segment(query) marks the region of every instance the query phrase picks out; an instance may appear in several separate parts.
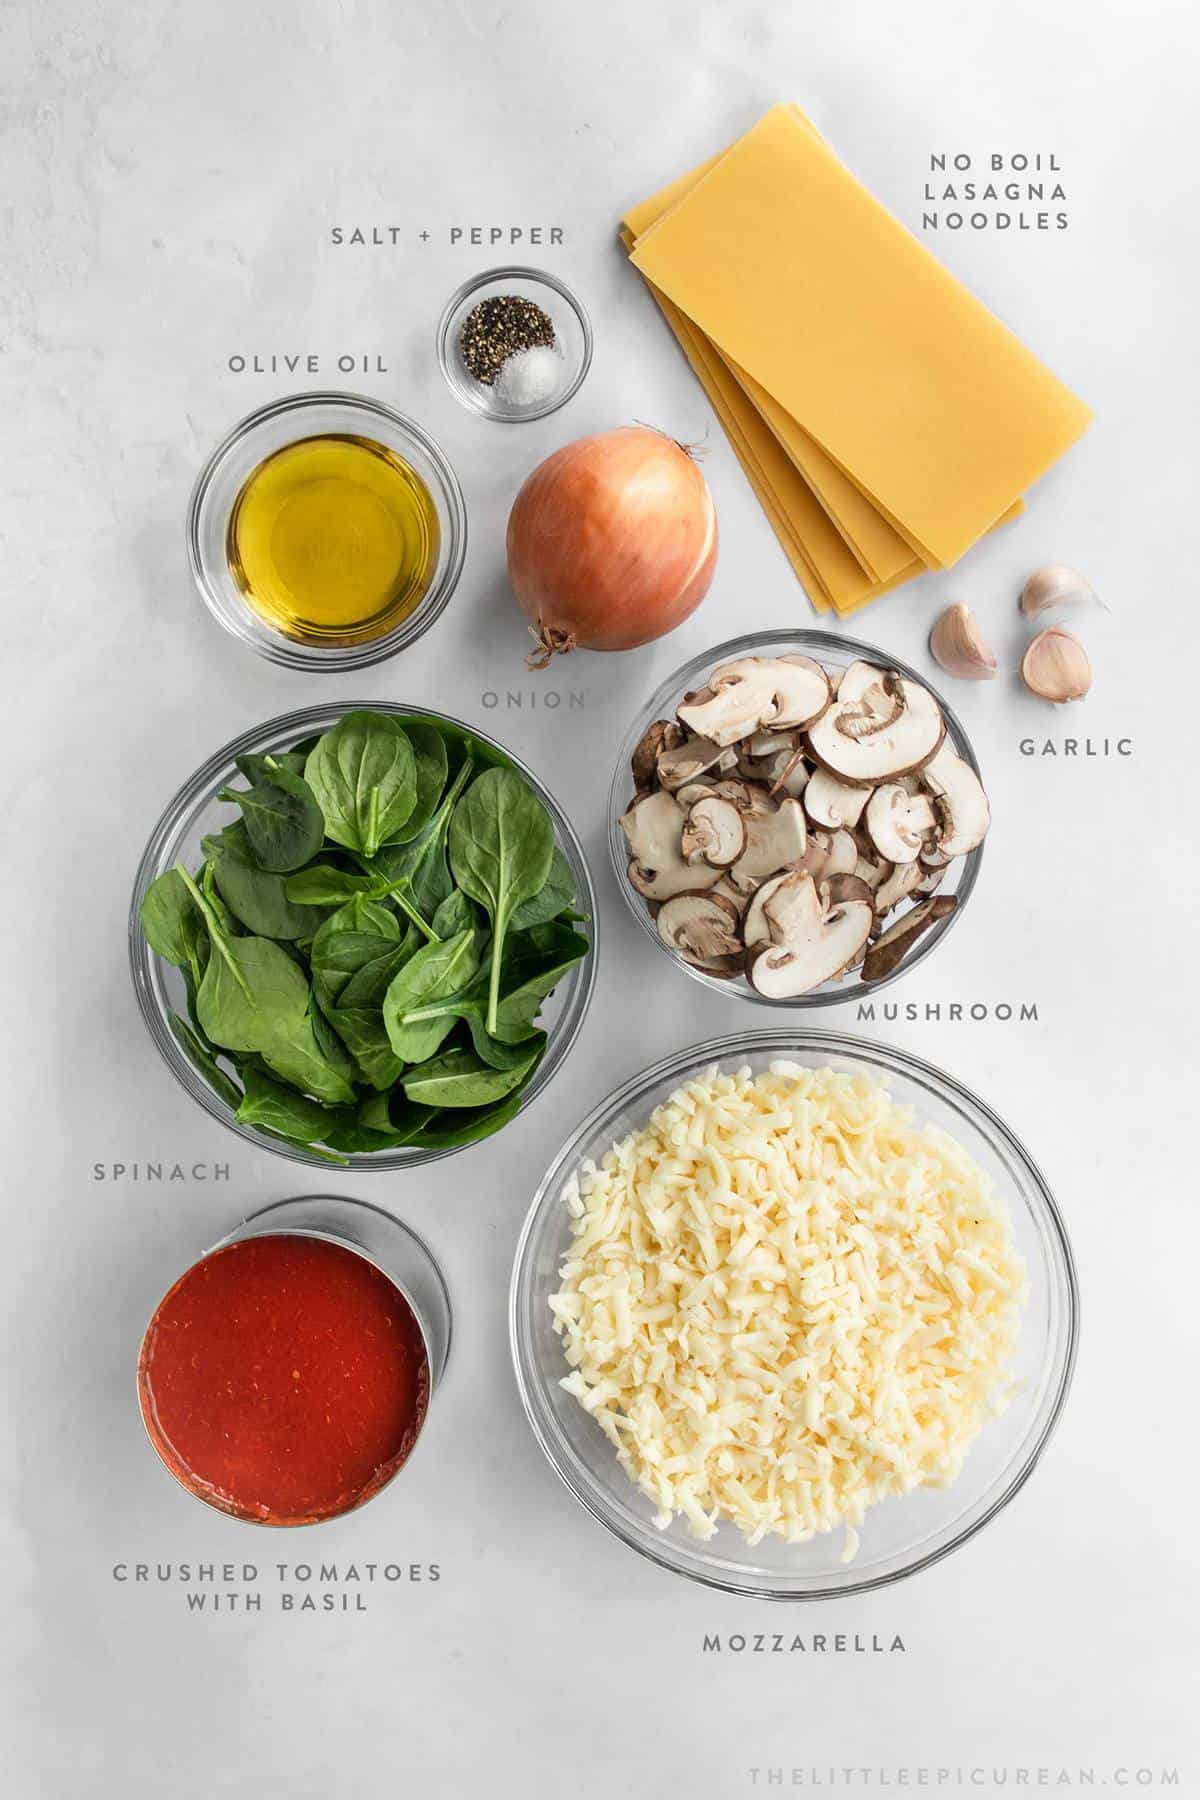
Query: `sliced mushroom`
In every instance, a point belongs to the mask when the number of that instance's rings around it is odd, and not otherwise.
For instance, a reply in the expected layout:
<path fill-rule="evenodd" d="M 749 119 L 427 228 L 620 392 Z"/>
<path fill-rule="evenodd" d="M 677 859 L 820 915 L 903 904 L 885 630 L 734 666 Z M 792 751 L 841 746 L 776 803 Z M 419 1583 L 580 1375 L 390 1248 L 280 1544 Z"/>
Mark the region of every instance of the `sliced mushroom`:
<path fill-rule="evenodd" d="M 869 788 L 849 786 L 840 781 L 825 768 L 820 767 L 813 774 L 804 791 L 804 804 L 809 817 L 815 823 L 833 829 L 856 826 L 872 793 Z"/>
<path fill-rule="evenodd" d="M 673 790 L 676 799 L 685 812 L 697 800 L 711 796 L 715 792 L 716 784 L 712 779 L 702 777 Z"/>
<path fill-rule="evenodd" d="M 739 888 L 758 884 L 766 877 L 790 866 L 805 854 L 807 831 L 802 807 L 797 800 L 787 799 L 769 813 L 751 813 L 745 816 L 746 845 L 742 854 L 732 866 L 731 877 Z"/>
<path fill-rule="evenodd" d="M 822 869 L 822 879 L 838 875 L 850 875 L 854 873 L 859 857 L 858 847 L 851 833 L 845 829 L 839 829 L 830 836 Z"/>
<path fill-rule="evenodd" d="M 802 745 L 799 731 L 780 732 L 760 729 L 737 745 L 738 771 L 751 781 L 768 779 L 768 772 L 781 753 L 789 758 Z"/>
<path fill-rule="evenodd" d="M 923 866 L 930 869 L 946 867 L 952 859 L 946 854 L 936 836 L 926 841 L 919 854 L 919 859 Z"/>
<path fill-rule="evenodd" d="M 871 887 L 853 874 L 835 874 L 818 882 L 818 893 L 826 909 L 852 901 L 865 903 L 873 908 L 874 895 Z"/>
<path fill-rule="evenodd" d="M 685 860 L 691 863 L 703 860 L 719 870 L 729 867 L 743 854 L 747 843 L 747 831 L 743 815 L 733 801 L 713 794 L 694 801 L 687 813 L 681 836 L 681 851 Z"/>
<path fill-rule="evenodd" d="M 677 853 L 676 859 L 656 868 L 644 865 L 633 859 L 628 866 L 628 877 L 632 886 L 647 900 L 664 902 L 682 893 L 714 886 L 721 879 L 722 871 L 705 863 L 689 864 Z"/>
<path fill-rule="evenodd" d="M 641 865 L 651 868 L 682 859 L 680 845 L 685 816 L 684 811 L 670 792 L 658 790 L 635 801 L 621 818 L 620 822 L 634 859 Z"/>
<path fill-rule="evenodd" d="M 723 769 L 734 766 L 735 758 L 720 746 L 705 738 L 688 737 L 674 746 L 662 749 L 657 758 L 657 775 L 662 787 L 676 789 L 692 781 L 714 767 Z"/>
<path fill-rule="evenodd" d="M 761 883 L 755 892 L 746 909 L 742 931 L 745 944 L 748 949 L 764 946 L 772 941 L 771 928 L 765 913 L 766 902 L 782 884 L 790 879 L 793 872 L 786 871 Z"/>
<path fill-rule="evenodd" d="M 923 872 L 920 879 L 915 885 L 912 891 L 916 895 L 926 896 L 931 895 L 939 889 L 946 877 L 948 865 L 927 868 L 922 864 Z"/>
<path fill-rule="evenodd" d="M 869 901 L 853 897 L 824 908 L 811 876 L 793 872 L 777 889 L 766 906 L 769 921 L 780 934 L 780 940 L 747 957 L 749 978 L 756 989 L 767 998 L 791 998 L 810 991 L 842 971 L 866 944 L 873 916 Z"/>
<path fill-rule="evenodd" d="M 894 863 L 908 863 L 916 860 L 923 846 L 924 836 L 937 822 L 933 806 L 927 794 L 910 794 L 901 783 L 886 783 L 874 790 L 866 809 L 866 825 L 871 838 L 881 856 Z"/>
<path fill-rule="evenodd" d="M 692 731 L 725 746 L 744 740 L 765 726 L 781 729 L 807 726 L 825 710 L 830 700 L 829 680 L 820 665 L 810 659 L 747 657 L 718 668 L 708 680 L 712 698 L 679 707 L 679 720 Z"/>
<path fill-rule="evenodd" d="M 724 876 L 709 892 L 722 897 L 729 901 L 740 919 L 745 915 L 750 901 L 750 896 L 739 891 L 731 881 Z"/>
<path fill-rule="evenodd" d="M 883 917 L 917 888 L 922 878 L 923 871 L 918 861 L 894 865 L 886 879 L 875 891 L 875 910 L 878 917 Z"/>
<path fill-rule="evenodd" d="M 682 855 L 681 843 L 685 814 L 671 793 L 661 789 L 638 800 L 620 820 L 632 854 L 628 872 L 631 883 L 646 899 L 664 901 L 682 892 L 714 885 L 720 879 L 721 871 L 702 864 L 697 867 L 687 863 Z"/>
<path fill-rule="evenodd" d="M 865 982 L 878 981 L 893 972 L 919 936 L 939 919 L 946 916 L 957 907 L 957 899 L 953 895 L 926 899 L 911 909 L 872 944 L 863 962 L 862 977 Z"/>
<path fill-rule="evenodd" d="M 873 893 L 881 886 L 891 873 L 893 865 L 886 861 L 863 856 L 861 852 L 852 874 L 864 882 Z"/>
<path fill-rule="evenodd" d="M 938 846 L 944 855 L 951 857 L 967 854 L 981 843 L 990 825 L 990 808 L 986 794 L 973 769 L 950 749 L 943 746 L 923 771 L 923 781 L 935 799 L 941 822 Z"/>
<path fill-rule="evenodd" d="M 728 900 L 711 892 L 686 891 L 672 897 L 663 904 L 657 916 L 657 931 L 664 942 L 687 961 L 709 969 L 715 962 L 718 973 L 726 963 L 730 966 L 741 956 L 743 947 L 738 931 L 738 915 L 736 907 Z"/>
<path fill-rule="evenodd" d="M 631 766 L 635 784 L 639 790 L 651 789 L 656 784 L 658 777 L 658 758 L 663 751 L 679 744 L 683 737 L 683 730 L 675 721 L 660 719 L 653 722 L 644 733 L 632 756 Z"/>
<path fill-rule="evenodd" d="M 808 730 L 809 745 L 816 760 L 833 775 L 850 786 L 870 786 L 922 769 L 934 756 L 946 731 L 940 707 L 928 689 L 891 671 L 878 671 L 856 662 L 844 675 L 837 699 Z"/>
<path fill-rule="evenodd" d="M 713 791 L 720 796 L 731 800 L 743 813 L 768 815 L 774 812 L 775 805 L 759 784 L 752 784 L 735 777 L 725 777 L 713 783 Z"/>

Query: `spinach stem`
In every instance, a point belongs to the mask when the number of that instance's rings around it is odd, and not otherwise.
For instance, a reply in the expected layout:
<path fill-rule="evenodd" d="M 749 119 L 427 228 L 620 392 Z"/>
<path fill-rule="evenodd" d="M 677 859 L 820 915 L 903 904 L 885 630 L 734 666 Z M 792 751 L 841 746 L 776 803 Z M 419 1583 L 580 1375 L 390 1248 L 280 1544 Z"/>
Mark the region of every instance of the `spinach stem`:
<path fill-rule="evenodd" d="M 251 999 L 250 989 L 236 961 L 230 952 L 226 935 L 213 908 L 183 864 L 177 861 L 174 868 L 200 910 L 208 930 L 210 941 L 215 951 L 221 955 L 239 988 L 247 1000 Z"/>
<path fill-rule="evenodd" d="M 408 918 L 414 924 L 430 943 L 438 943 L 442 941 L 416 908 L 404 895 L 399 883 L 388 887 L 388 893 L 397 903 Z"/>

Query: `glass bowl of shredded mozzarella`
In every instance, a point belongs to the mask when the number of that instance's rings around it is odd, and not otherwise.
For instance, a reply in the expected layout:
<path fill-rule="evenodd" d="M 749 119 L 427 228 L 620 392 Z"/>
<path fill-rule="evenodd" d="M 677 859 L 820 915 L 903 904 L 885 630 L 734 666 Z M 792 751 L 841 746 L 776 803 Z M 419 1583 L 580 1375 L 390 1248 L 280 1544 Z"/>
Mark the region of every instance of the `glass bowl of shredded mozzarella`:
<path fill-rule="evenodd" d="M 569 1490 L 617 1537 L 659 1565 L 717 1588 L 766 1599 L 818 1599 L 873 1589 L 931 1565 L 977 1533 L 1025 1484 L 1059 1419 L 1074 1368 L 1079 1300 L 1069 1240 L 1049 1188 L 1018 1138 L 984 1103 L 942 1071 L 895 1048 L 814 1030 L 748 1033 L 704 1043 L 634 1076 L 592 1112 L 562 1148 L 540 1186 L 517 1248 L 510 1299 L 510 1341 L 523 1406 L 544 1453 Z"/>

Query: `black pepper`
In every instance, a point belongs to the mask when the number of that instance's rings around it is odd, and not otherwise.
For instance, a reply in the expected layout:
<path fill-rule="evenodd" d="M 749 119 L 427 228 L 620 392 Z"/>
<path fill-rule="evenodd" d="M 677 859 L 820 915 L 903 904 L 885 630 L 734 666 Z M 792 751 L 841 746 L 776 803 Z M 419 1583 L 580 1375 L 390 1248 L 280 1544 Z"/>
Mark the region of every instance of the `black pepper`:
<path fill-rule="evenodd" d="M 532 301 L 518 295 L 500 295 L 485 298 L 472 309 L 461 327 L 459 343 L 461 355 L 468 370 L 481 384 L 491 386 L 505 363 L 516 353 L 540 346 L 552 347 L 556 340 L 553 324 L 548 314 Z"/>

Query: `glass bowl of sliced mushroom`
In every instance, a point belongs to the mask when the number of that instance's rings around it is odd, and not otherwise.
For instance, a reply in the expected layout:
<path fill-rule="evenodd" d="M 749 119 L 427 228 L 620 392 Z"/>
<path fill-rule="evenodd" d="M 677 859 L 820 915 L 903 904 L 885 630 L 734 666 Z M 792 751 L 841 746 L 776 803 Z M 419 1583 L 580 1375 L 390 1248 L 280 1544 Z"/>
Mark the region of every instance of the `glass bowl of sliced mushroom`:
<path fill-rule="evenodd" d="M 610 802 L 610 847 L 620 886 L 641 925 L 692 977 L 764 1005 L 817 1006 L 844 1002 L 898 978 L 931 953 L 961 914 L 976 883 L 991 812 L 966 732 L 939 694 L 911 668 L 869 644 L 816 631 L 794 630 L 734 638 L 695 658 L 664 683 L 632 725 L 620 751 Z"/>

